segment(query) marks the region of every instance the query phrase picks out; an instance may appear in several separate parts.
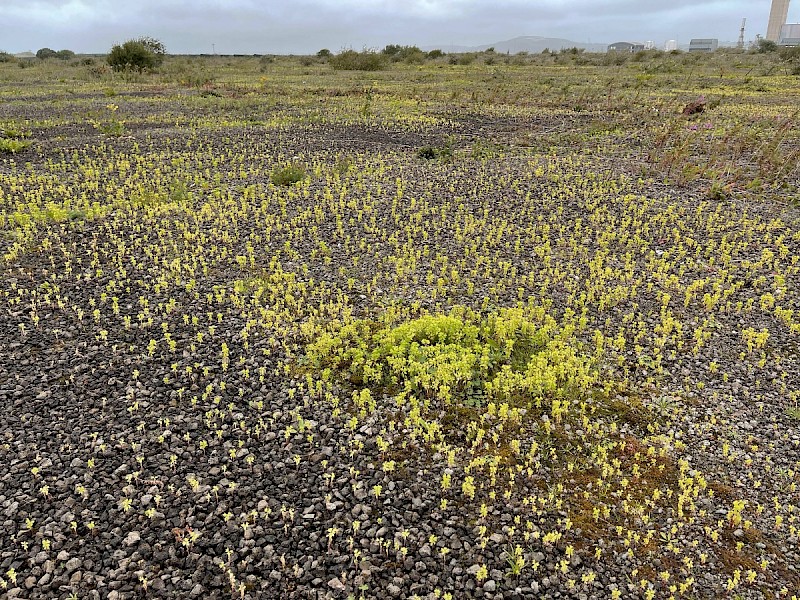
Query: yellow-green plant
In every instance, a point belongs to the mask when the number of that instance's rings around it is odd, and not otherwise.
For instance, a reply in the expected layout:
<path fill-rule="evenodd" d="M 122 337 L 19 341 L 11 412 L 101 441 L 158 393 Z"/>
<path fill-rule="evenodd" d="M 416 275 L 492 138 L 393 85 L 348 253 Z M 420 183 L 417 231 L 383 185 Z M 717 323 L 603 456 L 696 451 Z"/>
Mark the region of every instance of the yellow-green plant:
<path fill-rule="evenodd" d="M 28 148 L 32 145 L 31 141 L 24 140 L 13 138 L 0 138 L 0 154 L 16 154 Z"/>
<path fill-rule="evenodd" d="M 475 406 L 496 400 L 530 408 L 547 396 L 556 400 L 586 390 L 595 380 L 590 362 L 559 332 L 553 319 L 543 314 L 528 316 L 520 309 L 504 309 L 483 319 L 468 309 L 457 308 L 448 315 L 429 315 L 391 327 L 365 321 L 355 321 L 320 334 L 308 345 L 305 362 L 326 381 L 348 382 L 354 385 L 372 387 L 401 401 L 410 397 L 449 404 L 455 402 Z"/>

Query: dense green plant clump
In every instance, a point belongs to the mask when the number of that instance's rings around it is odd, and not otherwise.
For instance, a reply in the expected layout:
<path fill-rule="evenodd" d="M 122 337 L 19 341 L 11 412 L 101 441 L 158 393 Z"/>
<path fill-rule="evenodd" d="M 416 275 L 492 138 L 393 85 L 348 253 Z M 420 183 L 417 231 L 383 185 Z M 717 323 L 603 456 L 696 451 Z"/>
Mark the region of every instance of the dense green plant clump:
<path fill-rule="evenodd" d="M 416 46 L 403 46 L 392 44 L 385 46 L 381 53 L 391 58 L 392 62 L 404 62 L 408 64 L 420 64 L 424 62 L 428 55 Z"/>
<path fill-rule="evenodd" d="M 142 71 L 153 70 L 161 65 L 166 55 L 166 49 L 163 43 L 158 40 L 148 37 L 143 37 L 129 40 L 120 45 L 114 45 L 107 57 L 107 62 L 115 71 L 134 70 Z"/>
<path fill-rule="evenodd" d="M 454 145 L 452 139 L 448 139 L 440 146 L 425 145 L 417 150 L 417 157 L 426 160 L 431 160 L 438 159 L 444 162 L 448 162 L 454 158 Z"/>
<path fill-rule="evenodd" d="M 31 146 L 32 142 L 30 141 L 11 138 L 0 138 L 0 154 L 15 154 L 26 149 Z"/>
<path fill-rule="evenodd" d="M 755 47 L 755 51 L 762 54 L 776 52 L 778 49 L 778 45 L 775 41 L 771 40 L 763 39 L 759 39 Z"/>
<path fill-rule="evenodd" d="M 360 52 L 350 49 L 341 52 L 334 56 L 330 57 L 329 61 L 334 70 L 379 71 L 385 69 L 388 65 L 387 55 L 366 49 Z"/>
<path fill-rule="evenodd" d="M 559 332 L 553 319 L 541 313 L 533 320 L 519 309 L 504 309 L 483 319 L 467 309 L 452 310 L 450 315 L 425 316 L 393 327 L 377 327 L 369 321 L 355 321 L 321 334 L 307 348 L 306 362 L 327 381 L 345 381 L 353 385 L 371 387 L 375 392 L 392 394 L 398 403 L 410 398 L 474 405 L 495 401 L 526 408 L 541 407 L 544 398 L 558 399 L 583 393 L 597 380 L 588 361 L 568 342 L 568 332 Z"/>
<path fill-rule="evenodd" d="M 307 178 L 307 174 L 305 168 L 298 164 L 293 163 L 282 167 L 278 167 L 274 168 L 271 174 L 270 179 L 273 184 L 279 186 L 289 186 L 302 181 Z"/>
<path fill-rule="evenodd" d="M 74 57 L 76 55 L 73 51 L 66 49 L 56 51 L 46 47 L 39 49 L 36 53 L 36 57 L 42 60 L 50 58 L 56 58 L 62 60 L 68 60 Z"/>

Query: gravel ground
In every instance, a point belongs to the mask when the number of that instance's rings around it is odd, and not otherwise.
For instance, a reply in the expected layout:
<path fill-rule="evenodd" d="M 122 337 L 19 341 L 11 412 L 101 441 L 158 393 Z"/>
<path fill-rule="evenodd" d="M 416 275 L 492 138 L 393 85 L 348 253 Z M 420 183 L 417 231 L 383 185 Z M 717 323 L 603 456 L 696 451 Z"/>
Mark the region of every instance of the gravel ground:
<path fill-rule="evenodd" d="M 441 598 L 651 598 L 790 597 L 800 589 L 796 506 L 800 505 L 800 415 L 792 411 L 800 383 L 794 315 L 774 310 L 798 311 L 798 215 L 775 202 L 712 201 L 691 190 L 626 177 L 630 164 L 602 168 L 589 157 L 539 155 L 510 148 L 480 161 L 468 156 L 476 135 L 504 140 L 547 122 L 456 118 L 438 125 L 296 124 L 278 128 L 257 124 L 201 129 L 168 125 L 172 115 L 204 119 L 194 97 L 114 97 L 129 122 L 124 136 L 107 140 L 84 121 L 37 128 L 34 149 L 0 165 L 3 213 L 22 203 L 81 197 L 108 207 L 95 216 L 40 224 L 21 237 L 4 230 L 0 309 L 0 564 L 3 598 Z M 488 313 L 518 303 L 544 306 L 558 322 L 579 324 L 574 335 L 590 354 L 603 335 L 602 378 L 615 384 L 596 434 L 574 420 L 533 469 L 469 469 L 464 452 L 454 455 L 410 436 L 389 397 L 353 424 L 348 388 L 336 399 L 319 397 L 295 368 L 304 346 L 303 322 L 372 317 L 393 310 L 406 317 L 463 305 Z M 310 178 L 296 187 L 270 184 L 272 166 L 293 160 L 306 164 Z M 442 144 L 452 135 L 458 156 L 450 162 L 417 158 L 418 147 Z M 41 118 L 44 107 L 34 99 L 3 108 L 3 118 Z M 596 454 L 605 436 L 620 442 L 603 463 Z M 541 431 L 542 423 L 526 422 L 519 435 L 529 442 Z M 452 448 L 470 447 L 456 421 Z M 477 489 L 472 498 L 463 485 L 472 473 Z M 102 110 L 103 98 L 75 98 Z M 525 561 L 515 572 L 513 559 L 517 547 Z"/>

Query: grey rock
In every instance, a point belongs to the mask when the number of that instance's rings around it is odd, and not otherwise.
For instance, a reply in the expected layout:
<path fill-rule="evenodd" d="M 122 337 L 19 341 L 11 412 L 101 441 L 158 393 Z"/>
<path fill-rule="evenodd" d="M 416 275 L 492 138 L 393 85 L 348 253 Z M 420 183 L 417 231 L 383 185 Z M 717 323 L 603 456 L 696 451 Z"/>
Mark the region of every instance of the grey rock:
<path fill-rule="evenodd" d="M 77 570 L 81 565 L 81 560 L 78 558 L 73 558 L 66 561 L 65 567 L 67 574 L 70 574 Z"/>
<path fill-rule="evenodd" d="M 124 542 L 125 545 L 130 547 L 136 545 L 141 539 L 140 533 L 136 531 L 132 531 L 125 537 Z"/>
<path fill-rule="evenodd" d="M 345 591 L 346 587 L 339 578 L 331 578 L 327 583 L 328 587 L 336 591 L 341 592 Z"/>

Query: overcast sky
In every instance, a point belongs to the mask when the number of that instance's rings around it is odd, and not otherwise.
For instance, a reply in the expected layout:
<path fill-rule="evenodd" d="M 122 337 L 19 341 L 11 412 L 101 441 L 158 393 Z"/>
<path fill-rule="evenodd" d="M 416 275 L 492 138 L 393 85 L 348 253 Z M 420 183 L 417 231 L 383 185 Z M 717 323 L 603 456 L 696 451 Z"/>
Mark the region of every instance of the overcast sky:
<path fill-rule="evenodd" d="M 343 48 L 382 47 L 390 43 L 421 46 L 472 45 L 488 44 L 524 35 L 566 38 L 578 42 L 607 43 L 624 40 L 639 41 L 654 40 L 660 47 L 666 39 L 676 39 L 685 44 L 692 37 L 715 37 L 723 41 L 736 41 L 742 17 L 747 17 L 747 39 L 765 34 L 771 0 L 325 0 L 195 0 L 191 2 L 161 0 L 0 0 L 0 50 L 19 52 L 47 47 L 90 53 L 106 52 L 114 43 L 145 34 L 162 40 L 170 53 L 312 53 L 324 47 L 336 51 Z M 789 22 L 800 22 L 800 0 L 796 0 L 789 13 Z"/>

